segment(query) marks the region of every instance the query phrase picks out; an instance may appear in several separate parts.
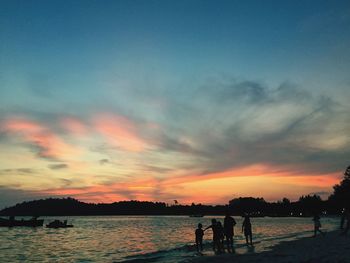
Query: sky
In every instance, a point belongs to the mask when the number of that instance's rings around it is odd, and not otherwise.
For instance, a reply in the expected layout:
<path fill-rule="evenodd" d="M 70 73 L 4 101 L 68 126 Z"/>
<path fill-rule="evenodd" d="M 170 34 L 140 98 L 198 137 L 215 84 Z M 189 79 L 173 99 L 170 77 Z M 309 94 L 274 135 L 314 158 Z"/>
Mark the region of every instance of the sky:
<path fill-rule="evenodd" d="M 122 200 L 145 200 L 184 203 L 223 204 L 239 196 L 263 197 L 271 202 L 285 197 L 295 201 L 300 195 L 315 194 L 327 198 L 349 164 L 350 148 L 350 1 L 209 1 L 205 0 L 155 1 L 150 0 L 120 1 L 75 1 L 0 0 L 0 208 L 22 201 L 50 197 L 72 197 L 89 202 L 112 202 Z"/>

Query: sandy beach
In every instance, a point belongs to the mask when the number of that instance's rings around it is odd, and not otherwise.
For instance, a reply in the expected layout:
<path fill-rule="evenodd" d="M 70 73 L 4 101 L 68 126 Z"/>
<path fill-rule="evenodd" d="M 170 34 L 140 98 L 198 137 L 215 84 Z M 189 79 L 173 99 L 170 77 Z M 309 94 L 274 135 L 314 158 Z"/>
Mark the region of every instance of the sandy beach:
<path fill-rule="evenodd" d="M 338 231 L 328 232 L 325 236 L 318 236 L 315 238 L 309 237 L 293 241 L 283 242 L 271 248 L 271 250 L 259 253 L 252 252 L 245 254 L 225 254 L 213 256 L 204 256 L 195 258 L 188 261 L 189 262 L 201 262 L 205 263 L 212 262 L 214 263 L 219 262 L 227 262 L 254 263 L 252 262 L 267 263 L 276 262 L 280 263 L 293 262 L 322 263 L 339 262 L 346 263 L 350 262 L 350 236 L 340 236 Z"/>

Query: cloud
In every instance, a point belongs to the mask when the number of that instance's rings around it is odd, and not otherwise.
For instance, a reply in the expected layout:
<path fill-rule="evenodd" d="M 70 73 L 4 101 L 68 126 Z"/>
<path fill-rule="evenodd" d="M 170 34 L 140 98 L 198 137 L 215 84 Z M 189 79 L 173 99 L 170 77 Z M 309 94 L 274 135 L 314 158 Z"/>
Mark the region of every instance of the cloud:
<path fill-rule="evenodd" d="M 140 152 L 146 149 L 148 144 L 145 139 L 140 136 L 141 132 L 138 128 L 136 123 L 125 117 L 120 115 L 108 113 L 103 113 L 96 116 L 93 121 L 94 126 L 98 132 L 102 134 L 111 144 L 123 150 L 134 152 Z"/>
<path fill-rule="evenodd" d="M 107 159 L 102 159 L 100 160 L 99 161 L 100 165 L 103 165 L 109 163 L 109 160 Z"/>
<path fill-rule="evenodd" d="M 78 136 L 85 135 L 88 133 L 88 129 L 85 123 L 79 119 L 74 117 L 69 116 L 65 116 L 60 118 L 60 124 L 63 129 L 67 132 Z"/>
<path fill-rule="evenodd" d="M 195 165 L 205 173 L 224 171 L 232 168 L 252 165 L 258 163 L 264 163 L 274 165 L 287 165 L 291 167 L 298 167 L 299 170 L 314 173 L 337 171 L 347 165 L 350 145 L 350 120 L 349 107 L 338 103 L 331 98 L 320 95 L 316 96 L 299 86 L 289 83 L 283 83 L 276 87 L 269 87 L 258 82 L 229 80 L 231 81 L 217 81 L 206 83 L 200 91 L 195 96 L 191 96 L 192 100 L 176 101 L 170 109 L 168 117 L 170 123 L 179 103 L 192 110 L 188 110 L 182 119 L 175 119 L 181 126 L 176 126 L 178 136 L 186 136 L 191 142 L 191 149 L 190 154 L 196 157 Z M 188 153 L 188 147 L 176 147 L 184 153 Z"/>
<path fill-rule="evenodd" d="M 266 88 L 260 83 L 252 81 L 244 81 L 238 82 L 234 81 L 233 83 L 229 83 L 221 85 L 219 83 L 219 92 L 215 92 L 217 96 L 216 96 L 219 101 L 228 103 L 233 101 L 237 101 L 237 99 L 242 100 L 248 103 L 258 103 L 263 101 L 267 99 L 268 94 L 266 92 Z"/>
<path fill-rule="evenodd" d="M 23 118 L 9 118 L 2 123 L 1 124 L 1 129 L 0 131 L 5 133 L 9 136 L 15 136 L 26 143 L 32 150 L 36 152 L 39 157 L 48 159 L 53 160 L 57 160 L 64 156 L 78 153 L 78 149 L 73 146 L 68 144 L 59 136 L 53 132 L 47 127 L 37 122 L 33 121 Z"/>
<path fill-rule="evenodd" d="M 137 116 L 137 110 L 132 117 L 112 111 L 92 112 L 83 117 L 61 114 L 42 117 L 8 117 L 1 121 L 0 135 L 2 139 L 11 138 L 22 143 L 44 159 L 57 162 L 47 166 L 54 170 L 88 167 L 84 173 L 86 181 L 78 183 L 63 182 L 63 187 L 42 189 L 41 195 L 67 196 L 69 195 L 89 201 L 114 201 L 124 199 L 157 200 L 170 198 L 188 200 L 195 197 L 188 189 L 202 185 L 206 187 L 210 186 L 210 181 L 227 182 L 217 187 L 219 193 L 202 196 L 206 200 L 222 200 L 219 187 L 228 188 L 229 181 L 241 176 L 245 178 L 258 178 L 262 175 L 275 185 L 282 183 L 298 187 L 303 194 L 315 191 L 327 191 L 339 178 L 333 175 L 348 165 L 348 157 L 350 153 L 350 121 L 349 106 L 340 104 L 332 98 L 314 94 L 299 86 L 291 83 L 283 83 L 275 87 L 271 87 L 263 83 L 249 80 L 218 80 L 208 82 L 198 88 L 192 88 L 180 96 L 168 96 L 166 106 L 157 118 L 157 122 L 146 121 L 144 115 Z M 86 151 L 79 156 L 82 145 Z M 231 190 L 227 189 L 224 195 L 229 196 Z M 18 167 L 17 173 L 26 173 Z"/>
<path fill-rule="evenodd" d="M 68 165 L 66 164 L 50 164 L 49 167 L 51 170 L 58 170 L 68 168 Z"/>
<path fill-rule="evenodd" d="M 1 169 L 0 171 L 0 175 L 3 174 L 3 175 L 10 174 L 31 174 L 35 173 L 35 170 L 30 168 L 19 168 L 17 169 Z"/>
<path fill-rule="evenodd" d="M 195 153 L 196 149 L 192 148 L 191 141 L 186 138 L 177 138 L 171 137 L 165 133 L 161 133 L 163 134 L 159 134 L 159 136 L 155 144 L 157 144 L 158 148 L 164 151 L 172 151 L 184 153 Z"/>

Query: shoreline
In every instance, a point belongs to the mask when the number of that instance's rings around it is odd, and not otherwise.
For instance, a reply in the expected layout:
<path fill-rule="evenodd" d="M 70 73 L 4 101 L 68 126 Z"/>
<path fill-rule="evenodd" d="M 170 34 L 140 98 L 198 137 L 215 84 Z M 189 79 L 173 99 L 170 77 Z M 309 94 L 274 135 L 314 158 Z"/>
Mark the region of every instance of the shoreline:
<path fill-rule="evenodd" d="M 235 262 L 244 263 L 268 263 L 275 262 L 280 263 L 295 262 L 316 263 L 335 262 L 333 263 L 342 262 L 350 262 L 350 236 L 340 236 L 340 230 L 334 230 L 336 231 L 327 232 L 325 236 L 307 237 L 291 241 L 284 241 L 276 245 L 271 247 L 271 250 L 256 253 L 252 251 L 245 254 L 226 254 L 207 256 L 199 256 L 185 261 L 183 262 L 204 263 Z"/>

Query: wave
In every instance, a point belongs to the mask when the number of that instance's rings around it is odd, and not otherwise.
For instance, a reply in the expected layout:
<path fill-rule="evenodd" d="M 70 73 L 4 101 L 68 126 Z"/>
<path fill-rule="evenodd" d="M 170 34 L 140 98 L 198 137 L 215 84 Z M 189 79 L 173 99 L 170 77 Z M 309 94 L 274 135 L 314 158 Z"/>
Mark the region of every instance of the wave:
<path fill-rule="evenodd" d="M 120 262 L 127 263 L 150 262 L 157 262 L 161 261 L 172 262 L 179 262 L 179 259 L 183 260 L 186 258 L 190 258 L 194 256 L 193 252 L 196 252 L 196 245 L 192 244 L 188 244 L 182 246 L 171 248 L 167 250 L 160 250 L 153 252 L 141 254 L 127 256 L 121 261 L 117 261 Z M 212 246 L 212 242 L 204 242 L 202 247 L 206 250 L 210 250 Z"/>

